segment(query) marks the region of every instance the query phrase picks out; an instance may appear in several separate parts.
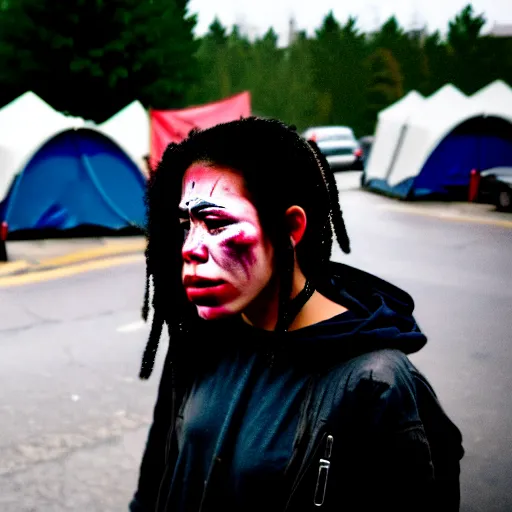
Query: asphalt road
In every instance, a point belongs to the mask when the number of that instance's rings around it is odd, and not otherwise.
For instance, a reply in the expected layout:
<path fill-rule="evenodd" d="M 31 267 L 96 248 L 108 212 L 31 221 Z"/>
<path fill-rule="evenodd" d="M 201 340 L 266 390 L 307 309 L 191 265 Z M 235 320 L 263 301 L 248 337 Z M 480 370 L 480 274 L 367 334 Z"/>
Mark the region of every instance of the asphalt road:
<path fill-rule="evenodd" d="M 138 466 L 151 414 L 163 353 L 161 349 L 155 374 L 148 383 L 136 379 L 147 330 L 140 322 L 138 313 L 143 290 L 144 268 L 140 262 L 41 283 L 0 289 L 0 371 L 2 386 L 0 397 L 0 508 L 1 512 L 125 511 L 137 478 Z M 462 466 L 462 511 L 504 512 L 512 510 L 512 371 L 512 258 L 512 230 L 501 227 L 445 220 L 386 209 L 389 200 L 350 189 L 358 183 L 356 174 L 339 175 L 342 205 L 354 252 L 348 257 L 335 250 L 334 258 L 373 272 L 407 289 L 416 299 L 418 322 L 430 339 L 425 349 L 410 357 L 432 382 L 444 407 L 463 432 L 466 452 Z"/>

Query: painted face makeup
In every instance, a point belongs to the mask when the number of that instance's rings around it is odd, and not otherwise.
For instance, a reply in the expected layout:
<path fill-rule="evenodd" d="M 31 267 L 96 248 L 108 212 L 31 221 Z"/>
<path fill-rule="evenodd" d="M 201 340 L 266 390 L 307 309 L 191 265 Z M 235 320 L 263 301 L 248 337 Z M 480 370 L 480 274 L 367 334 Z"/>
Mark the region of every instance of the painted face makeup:
<path fill-rule="evenodd" d="M 182 193 L 180 205 L 180 217 L 184 231 L 182 280 L 189 300 L 195 304 L 199 315 L 205 319 L 215 319 L 243 312 L 258 296 L 269 283 L 273 272 L 273 250 L 263 233 L 255 207 L 247 197 L 242 176 L 234 171 L 212 165 L 194 164 L 185 173 L 182 184 Z"/>

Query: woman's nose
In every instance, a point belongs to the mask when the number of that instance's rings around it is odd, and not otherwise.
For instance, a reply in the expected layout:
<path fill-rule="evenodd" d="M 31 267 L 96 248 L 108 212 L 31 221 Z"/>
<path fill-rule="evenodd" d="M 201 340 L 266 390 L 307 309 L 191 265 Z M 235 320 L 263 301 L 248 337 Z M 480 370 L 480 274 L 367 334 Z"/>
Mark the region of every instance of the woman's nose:
<path fill-rule="evenodd" d="M 192 229 L 188 234 L 184 242 L 182 249 L 182 256 L 184 261 L 189 262 L 206 262 L 208 259 L 208 251 L 205 243 L 204 242 L 204 233 L 196 229 Z"/>

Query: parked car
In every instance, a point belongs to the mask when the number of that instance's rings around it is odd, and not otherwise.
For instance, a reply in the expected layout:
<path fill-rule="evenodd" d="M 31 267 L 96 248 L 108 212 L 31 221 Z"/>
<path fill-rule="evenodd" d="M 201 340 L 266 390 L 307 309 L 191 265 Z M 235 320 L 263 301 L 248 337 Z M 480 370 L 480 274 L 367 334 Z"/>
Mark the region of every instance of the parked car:
<path fill-rule="evenodd" d="M 349 169 L 358 170 L 362 170 L 363 167 L 362 162 L 363 152 L 350 127 L 344 126 L 320 126 L 307 129 L 303 134 L 304 139 L 315 141 L 319 148 L 326 158 L 329 164 L 333 170 Z"/>
<path fill-rule="evenodd" d="M 374 141 L 374 136 L 365 136 L 360 138 L 358 142 L 362 151 L 362 159 L 363 167 L 365 166 L 368 160 Z"/>
<path fill-rule="evenodd" d="M 501 211 L 512 211 L 512 167 L 496 167 L 481 172 L 480 177 L 479 192 L 478 196 L 480 201 L 495 204 L 497 209 Z"/>
<path fill-rule="evenodd" d="M 361 148 L 362 155 L 361 158 L 361 165 L 362 171 L 360 179 L 361 187 L 365 186 L 366 177 L 365 170 L 375 138 L 369 135 L 360 138 L 358 142 Z"/>

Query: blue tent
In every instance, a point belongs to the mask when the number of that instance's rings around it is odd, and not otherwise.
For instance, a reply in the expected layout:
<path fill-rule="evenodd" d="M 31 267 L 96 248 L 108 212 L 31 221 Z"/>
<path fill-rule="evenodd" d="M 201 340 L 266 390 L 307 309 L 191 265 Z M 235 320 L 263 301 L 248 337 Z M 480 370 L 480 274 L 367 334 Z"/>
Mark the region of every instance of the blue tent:
<path fill-rule="evenodd" d="M 446 134 L 420 165 L 417 173 L 408 172 L 409 168 L 402 163 L 401 171 L 396 171 L 396 163 L 402 151 L 407 132 L 407 126 L 404 127 L 397 143 L 385 177 L 381 178 L 366 177 L 365 185 L 370 189 L 403 199 L 418 199 L 430 197 L 447 198 L 466 198 L 470 180 L 471 171 L 475 169 L 481 171 L 495 167 L 512 166 L 512 125 L 507 119 L 491 116 L 477 116 L 463 122 Z M 406 176 L 403 180 L 395 179 L 393 184 L 389 183 L 394 173 L 403 175 L 405 170 Z"/>
<path fill-rule="evenodd" d="M 469 184 L 471 170 L 476 169 L 481 171 L 495 167 L 506 166 L 512 166 L 512 125 L 503 119 L 491 117 L 478 117 L 470 120 L 460 125 L 444 138 L 431 154 L 418 175 L 410 183 L 411 188 L 407 191 L 410 197 L 421 197 L 433 195 L 444 195 L 459 191 L 465 192 Z"/>
<path fill-rule="evenodd" d="M 66 230 L 79 227 L 90 226 L 119 230 L 128 227 L 142 227 L 145 218 L 144 195 L 146 180 L 134 162 L 112 141 L 97 131 L 86 129 L 65 131 L 48 140 L 35 154 L 14 180 L 8 194 L 0 205 L 0 219 L 8 222 L 10 232 L 25 230 Z"/>

